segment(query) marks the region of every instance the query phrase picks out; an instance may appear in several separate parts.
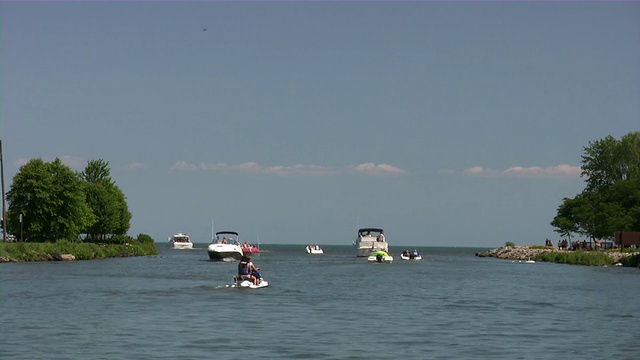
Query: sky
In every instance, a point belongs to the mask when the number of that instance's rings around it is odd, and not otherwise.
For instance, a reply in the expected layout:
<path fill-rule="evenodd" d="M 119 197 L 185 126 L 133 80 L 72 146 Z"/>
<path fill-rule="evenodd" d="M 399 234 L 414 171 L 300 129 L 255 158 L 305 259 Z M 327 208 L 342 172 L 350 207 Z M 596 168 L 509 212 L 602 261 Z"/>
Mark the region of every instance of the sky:
<path fill-rule="evenodd" d="M 584 147 L 609 135 L 617 139 L 640 128 L 640 2 L 206 2 L 4 2 L 0 3 L 0 137 L 2 141 L 6 192 L 22 165 L 35 158 L 51 161 L 58 157 L 75 171 L 82 171 L 90 159 L 108 161 L 112 178 L 125 195 L 132 217 L 129 235 L 148 234 L 161 243 L 177 232 L 187 232 L 195 243 L 209 243 L 213 231 L 239 231 L 241 241 L 277 244 L 351 245 L 359 227 L 382 227 L 391 246 L 499 247 L 509 241 L 519 245 L 543 245 L 546 239 L 560 239 L 550 224 L 563 198 L 576 196 L 586 185 L 579 171 Z"/>

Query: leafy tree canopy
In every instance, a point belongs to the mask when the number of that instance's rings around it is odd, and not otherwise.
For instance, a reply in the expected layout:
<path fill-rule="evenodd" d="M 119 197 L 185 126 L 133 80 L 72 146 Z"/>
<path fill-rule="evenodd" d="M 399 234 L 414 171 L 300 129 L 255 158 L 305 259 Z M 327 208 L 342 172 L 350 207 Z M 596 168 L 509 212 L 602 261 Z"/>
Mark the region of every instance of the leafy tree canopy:
<path fill-rule="evenodd" d="M 131 215 L 128 209 L 125 197 L 122 191 L 115 185 L 110 176 L 110 170 L 108 162 L 101 159 L 88 161 L 87 166 L 80 176 L 86 181 L 85 186 L 86 202 L 96 217 L 96 221 L 84 230 L 90 240 L 103 240 L 110 235 L 124 235 L 129 230 Z"/>
<path fill-rule="evenodd" d="M 83 191 L 82 181 L 79 176 L 57 158 L 52 162 L 48 163 L 39 158 L 32 160 L 21 167 L 19 171 L 14 177 L 12 187 L 7 193 L 8 210 L 7 215 L 8 230 L 15 235 L 22 237 L 22 241 L 42 242 L 49 241 L 56 241 L 61 239 L 76 240 L 81 230 L 95 222 L 95 217 L 85 200 L 85 195 Z"/>
<path fill-rule="evenodd" d="M 612 239 L 615 231 L 640 231 L 640 132 L 632 132 L 617 140 L 611 136 L 591 143 L 583 149 L 582 162 L 582 175 L 585 179 L 586 185 L 585 189 L 573 199 L 565 198 L 557 210 L 557 214 L 551 223 L 562 236 L 570 236 L 571 232 L 588 236 L 593 239 L 598 238 Z"/>

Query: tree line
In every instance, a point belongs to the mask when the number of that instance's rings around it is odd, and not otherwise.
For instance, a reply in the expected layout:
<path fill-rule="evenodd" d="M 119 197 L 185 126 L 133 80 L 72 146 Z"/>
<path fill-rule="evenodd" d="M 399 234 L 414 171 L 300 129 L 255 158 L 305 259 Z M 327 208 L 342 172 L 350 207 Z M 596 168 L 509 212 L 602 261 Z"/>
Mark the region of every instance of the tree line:
<path fill-rule="evenodd" d="M 618 140 L 609 135 L 603 139 L 592 142 L 587 146 L 583 148 L 581 177 L 585 178 L 585 189 L 573 198 L 564 198 L 557 210 L 557 214 L 551 222 L 556 232 L 570 240 L 573 234 L 578 234 L 593 240 L 599 239 L 612 240 L 616 231 L 640 231 L 640 132 L 632 132 L 623 136 Z"/>
<path fill-rule="evenodd" d="M 76 241 L 81 239 L 94 242 L 118 242 L 129 230 L 131 217 L 124 193 L 111 178 L 109 164 L 102 159 L 88 161 L 83 172 L 75 172 L 57 158 L 50 163 L 38 158 L 31 160 L 20 168 L 18 173 L 14 176 L 12 185 L 6 196 L 8 207 L 6 215 L 6 231 L 17 237 L 19 241 L 32 242 L 54 242 L 60 240 Z"/>

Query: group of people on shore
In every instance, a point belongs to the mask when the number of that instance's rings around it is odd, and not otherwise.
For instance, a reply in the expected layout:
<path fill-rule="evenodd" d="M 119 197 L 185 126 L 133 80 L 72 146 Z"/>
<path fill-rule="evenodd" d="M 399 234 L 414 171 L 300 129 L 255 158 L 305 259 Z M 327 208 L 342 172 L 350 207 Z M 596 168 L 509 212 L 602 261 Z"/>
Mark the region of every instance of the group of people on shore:
<path fill-rule="evenodd" d="M 602 241 L 601 239 L 594 242 L 590 242 L 578 240 L 574 241 L 570 243 L 567 239 L 562 239 L 557 242 L 557 249 L 562 250 L 568 250 L 570 249 L 574 251 L 577 250 L 593 250 L 595 246 L 595 250 L 602 250 Z M 546 246 L 555 247 L 552 241 L 546 238 L 545 245 Z"/>

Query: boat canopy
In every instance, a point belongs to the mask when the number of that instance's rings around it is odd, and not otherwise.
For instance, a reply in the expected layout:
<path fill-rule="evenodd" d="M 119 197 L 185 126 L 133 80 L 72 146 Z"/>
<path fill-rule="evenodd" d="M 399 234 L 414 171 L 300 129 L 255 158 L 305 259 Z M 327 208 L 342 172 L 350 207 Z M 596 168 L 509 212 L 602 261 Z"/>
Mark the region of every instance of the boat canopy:
<path fill-rule="evenodd" d="M 380 228 L 362 228 L 358 230 L 358 234 L 363 234 L 369 232 L 373 232 L 381 234 L 384 233 L 384 230 Z"/>
<path fill-rule="evenodd" d="M 221 235 L 226 234 L 238 236 L 239 234 L 237 232 L 231 231 L 220 231 L 215 233 L 217 234 L 215 235 Z"/>
<path fill-rule="evenodd" d="M 379 255 L 385 257 L 389 256 L 390 255 L 386 252 L 381 250 L 374 252 L 369 256 L 377 256 Z"/>

